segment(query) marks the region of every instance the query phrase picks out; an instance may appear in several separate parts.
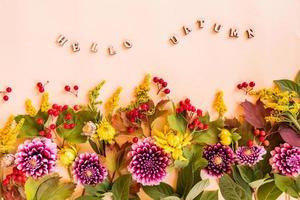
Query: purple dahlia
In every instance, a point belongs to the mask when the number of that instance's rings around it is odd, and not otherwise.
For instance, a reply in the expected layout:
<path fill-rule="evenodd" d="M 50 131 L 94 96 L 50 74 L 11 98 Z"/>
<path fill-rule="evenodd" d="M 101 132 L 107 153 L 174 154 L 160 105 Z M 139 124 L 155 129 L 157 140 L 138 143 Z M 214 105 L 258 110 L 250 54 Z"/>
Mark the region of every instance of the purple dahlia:
<path fill-rule="evenodd" d="M 280 147 L 275 147 L 275 148 L 271 153 L 271 157 L 269 161 L 271 166 L 275 173 L 279 173 L 286 176 L 292 176 L 297 177 L 300 173 L 300 148 L 296 147 L 294 147 L 286 143 L 280 145 Z"/>
<path fill-rule="evenodd" d="M 54 171 L 54 168 L 56 164 L 57 154 L 57 147 L 55 143 L 48 139 L 44 138 L 36 138 L 32 140 L 26 140 L 23 144 L 19 145 L 18 150 L 16 154 L 16 158 L 15 162 L 18 170 L 20 170 L 28 176 L 30 176 L 34 178 L 38 178 L 50 173 Z"/>
<path fill-rule="evenodd" d="M 79 183 L 89 185 L 95 185 L 104 181 L 107 177 L 108 173 L 105 167 L 101 165 L 98 157 L 97 154 L 93 153 L 83 153 L 78 156 L 75 160 L 73 164 L 73 173 L 74 177 Z"/>
<path fill-rule="evenodd" d="M 239 147 L 236 151 L 236 158 L 239 164 L 243 165 L 247 165 L 252 166 L 256 164 L 261 160 L 263 159 L 263 157 L 266 153 L 266 151 L 263 146 L 254 146 L 250 147 L 246 146 L 241 146 L 243 147 Z"/>
<path fill-rule="evenodd" d="M 158 185 L 163 179 L 166 175 L 166 169 L 170 164 L 170 156 L 161 148 L 156 145 L 151 138 L 146 138 L 143 140 L 141 140 L 136 143 L 132 145 L 132 149 L 129 153 L 131 160 L 128 169 L 132 174 L 134 180 L 143 185 Z"/>
<path fill-rule="evenodd" d="M 231 172 L 231 167 L 234 162 L 234 153 L 230 147 L 228 146 L 224 146 L 219 143 L 218 144 L 212 145 L 207 146 L 204 151 L 203 156 L 204 158 L 208 160 L 208 164 L 204 169 L 207 174 L 211 176 L 217 177 L 221 177 L 224 173 L 228 173 Z"/>

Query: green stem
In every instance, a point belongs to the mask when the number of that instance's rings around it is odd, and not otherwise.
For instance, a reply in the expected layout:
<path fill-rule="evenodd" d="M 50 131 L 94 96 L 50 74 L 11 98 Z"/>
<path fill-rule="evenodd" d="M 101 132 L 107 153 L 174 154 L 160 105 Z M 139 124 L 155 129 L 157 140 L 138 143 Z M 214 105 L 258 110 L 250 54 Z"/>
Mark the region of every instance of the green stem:
<path fill-rule="evenodd" d="M 289 113 L 286 114 L 291 121 L 295 126 L 297 129 L 299 133 L 300 131 L 300 125 L 298 121 Z"/>

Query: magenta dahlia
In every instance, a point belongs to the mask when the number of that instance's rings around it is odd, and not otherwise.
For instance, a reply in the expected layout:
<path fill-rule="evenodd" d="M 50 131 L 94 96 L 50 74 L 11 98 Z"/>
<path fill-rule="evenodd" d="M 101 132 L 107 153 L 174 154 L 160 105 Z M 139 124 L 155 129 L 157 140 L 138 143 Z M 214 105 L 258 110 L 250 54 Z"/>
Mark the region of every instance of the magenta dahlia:
<path fill-rule="evenodd" d="M 166 169 L 170 164 L 170 156 L 161 148 L 156 145 L 151 138 L 146 138 L 143 140 L 141 140 L 136 143 L 132 145 L 132 149 L 129 153 L 131 160 L 128 169 L 132 174 L 134 180 L 143 185 L 158 185 L 163 179 L 166 175 Z"/>
<path fill-rule="evenodd" d="M 263 160 L 263 157 L 266 153 L 266 151 L 263 146 L 256 146 L 258 145 L 250 147 L 246 146 L 239 147 L 236 151 L 236 158 L 238 163 L 242 165 L 247 165 L 252 166 L 256 164 L 261 160 Z"/>
<path fill-rule="evenodd" d="M 275 147 L 275 148 L 271 153 L 271 157 L 269 161 L 271 166 L 275 173 L 279 173 L 286 176 L 292 176 L 297 177 L 300 173 L 300 148 L 296 147 L 294 147 L 286 143 L 280 145 L 280 147 Z"/>
<path fill-rule="evenodd" d="M 16 154 L 16 158 L 15 162 L 18 170 L 22 171 L 26 176 L 30 176 L 34 178 L 38 178 L 50 173 L 54 171 L 54 168 L 56 164 L 57 154 L 57 147 L 55 143 L 48 139 L 44 138 L 35 138 L 32 140 L 26 140 L 23 144 L 19 145 L 18 150 Z"/>
<path fill-rule="evenodd" d="M 217 177 L 221 177 L 224 173 L 228 173 L 231 172 L 231 167 L 234 162 L 234 153 L 230 147 L 228 146 L 224 146 L 219 143 L 218 144 L 212 145 L 207 146 L 204 151 L 203 156 L 207 161 L 208 159 L 208 164 L 204 169 L 207 174 L 211 176 Z"/>
<path fill-rule="evenodd" d="M 107 177 L 108 173 L 106 168 L 100 164 L 99 158 L 98 158 L 97 154 L 93 153 L 83 153 L 78 156 L 75 160 L 73 164 L 73 173 L 75 180 L 81 184 L 91 185 L 95 185 L 104 181 Z"/>

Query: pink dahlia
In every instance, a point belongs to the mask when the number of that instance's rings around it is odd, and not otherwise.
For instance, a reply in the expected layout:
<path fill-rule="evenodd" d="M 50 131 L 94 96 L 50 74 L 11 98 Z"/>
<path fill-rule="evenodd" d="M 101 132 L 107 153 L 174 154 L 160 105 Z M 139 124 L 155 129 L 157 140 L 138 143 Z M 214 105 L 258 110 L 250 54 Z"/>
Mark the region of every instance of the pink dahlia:
<path fill-rule="evenodd" d="M 211 176 L 217 177 L 221 177 L 224 173 L 228 173 L 231 172 L 231 167 L 234 162 L 234 153 L 230 147 L 228 146 L 224 146 L 219 143 L 218 144 L 212 145 L 207 146 L 204 151 L 203 156 L 207 161 L 208 159 L 208 164 L 204 169 L 207 174 Z"/>
<path fill-rule="evenodd" d="M 294 147 L 286 143 L 280 145 L 280 147 L 275 147 L 275 148 L 271 153 L 271 157 L 269 161 L 271 166 L 275 173 L 279 173 L 286 176 L 292 176 L 297 177 L 300 173 L 300 148 L 296 147 Z"/>
<path fill-rule="evenodd" d="M 161 148 L 156 145 L 151 138 L 146 138 L 143 140 L 141 140 L 136 143 L 132 145 L 132 149 L 129 153 L 130 158 L 131 156 L 131 161 L 128 167 L 128 169 L 132 174 L 134 180 L 143 185 L 158 185 L 163 179 L 166 175 L 166 169 L 170 164 L 170 156 Z"/>
<path fill-rule="evenodd" d="M 252 166 L 256 164 L 261 160 L 263 159 L 263 157 L 266 153 L 266 151 L 263 146 L 254 146 L 250 147 L 246 146 L 241 146 L 243 147 L 239 147 L 236 151 L 236 158 L 238 163 L 242 165 L 247 165 Z"/>
<path fill-rule="evenodd" d="M 104 181 L 107 177 L 108 173 L 106 168 L 100 164 L 99 158 L 98 158 L 97 154 L 93 153 L 83 153 L 78 156 L 75 160 L 73 164 L 73 173 L 75 180 L 81 184 L 91 185 L 95 185 Z"/>
<path fill-rule="evenodd" d="M 57 152 L 57 147 L 55 143 L 48 139 L 44 138 L 36 138 L 32 140 L 26 140 L 23 144 L 19 145 L 18 150 L 16 154 L 16 158 L 15 162 L 18 170 L 22 171 L 26 176 L 30 176 L 34 178 L 38 178 L 50 173 L 54 171 L 54 168 L 56 164 Z"/>

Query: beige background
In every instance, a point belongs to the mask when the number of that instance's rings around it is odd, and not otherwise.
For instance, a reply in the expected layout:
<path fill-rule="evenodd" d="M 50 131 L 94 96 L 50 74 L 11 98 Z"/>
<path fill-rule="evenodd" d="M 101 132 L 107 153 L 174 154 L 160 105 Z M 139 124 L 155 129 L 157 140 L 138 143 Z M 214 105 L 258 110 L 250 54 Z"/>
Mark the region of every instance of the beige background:
<path fill-rule="evenodd" d="M 131 100 L 127 97 L 147 72 L 165 78 L 169 83 L 172 93 L 172 98 L 178 100 L 184 97 L 190 97 L 195 104 L 203 109 L 210 110 L 213 97 L 216 90 L 220 89 L 224 90 L 226 101 L 230 109 L 229 116 L 235 112 L 237 103 L 245 97 L 234 89 L 237 82 L 254 80 L 259 87 L 271 86 L 273 79 L 284 78 L 292 78 L 299 69 L 300 61 L 299 57 L 300 43 L 300 2 L 296 0 L 252 0 L 247 1 L 229 0 L 191 0 L 187 1 L 175 0 L 148 1 L 144 0 L 85 0 L 18 0 L 0 0 L 0 90 L 10 84 L 14 90 L 9 103 L 0 103 L 0 123 L 2 124 L 9 114 L 24 112 L 24 100 L 28 97 L 32 98 L 34 102 L 38 102 L 40 96 L 35 89 L 36 82 L 49 80 L 50 84 L 46 88 L 51 94 L 52 100 L 58 103 L 81 103 L 85 101 L 85 92 L 98 82 L 104 79 L 108 81 L 102 96 L 104 100 L 119 85 L 123 85 L 122 103 L 126 104 Z M 249 40 L 243 35 L 237 39 L 228 39 L 228 29 L 234 27 L 244 30 L 250 27 L 256 31 L 256 37 Z M 55 39 L 59 34 L 63 34 L 71 41 L 76 41 L 80 43 L 81 51 L 77 53 L 71 53 L 69 43 L 60 49 L 55 43 Z M 63 93 L 64 84 L 78 84 L 80 88 L 79 98 Z M 180 35 L 180 43 L 174 47 L 169 44 L 168 37 L 174 33 Z M 204 30 L 195 30 L 195 23 L 198 18 L 206 19 L 206 24 Z M 124 39 L 130 39 L 135 46 L 129 50 L 122 49 L 121 44 Z M 100 47 L 99 52 L 95 54 L 89 53 L 89 47 L 93 41 L 98 42 Z M 193 32 L 184 38 L 181 29 L 182 25 L 188 25 L 194 28 Z M 114 56 L 107 56 L 106 49 L 108 45 L 113 45 L 119 53 Z M 212 27 L 215 22 L 221 23 L 223 28 L 219 34 L 212 33 Z"/>

